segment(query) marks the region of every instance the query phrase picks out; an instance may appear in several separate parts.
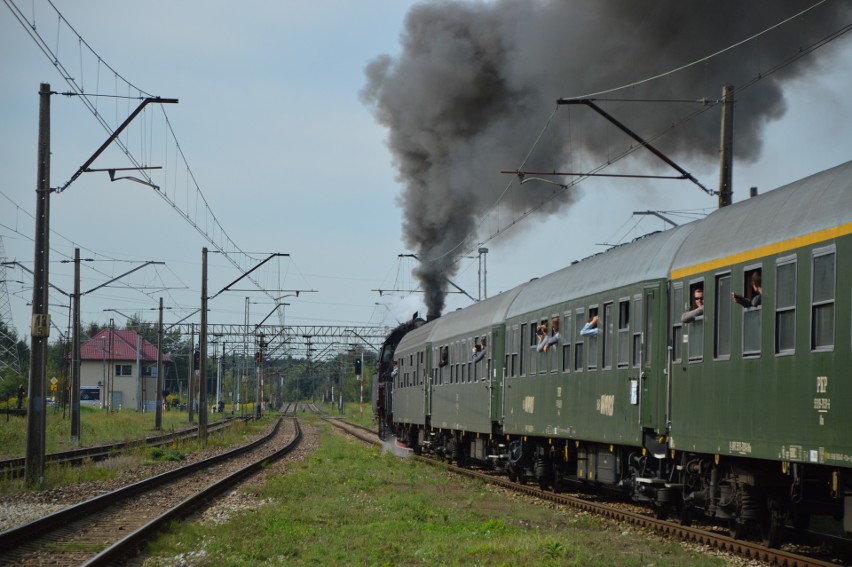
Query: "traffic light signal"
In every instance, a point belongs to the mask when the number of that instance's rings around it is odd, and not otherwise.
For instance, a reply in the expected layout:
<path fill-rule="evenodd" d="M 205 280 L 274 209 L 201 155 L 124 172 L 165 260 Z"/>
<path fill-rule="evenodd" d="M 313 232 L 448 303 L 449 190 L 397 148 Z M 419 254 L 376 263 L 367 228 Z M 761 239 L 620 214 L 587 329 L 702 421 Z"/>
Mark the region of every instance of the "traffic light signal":
<path fill-rule="evenodd" d="M 262 360 L 262 355 L 260 351 L 256 351 L 255 357 L 255 361 L 257 365 L 260 365 Z"/>
<path fill-rule="evenodd" d="M 362 363 L 361 358 L 356 358 L 355 361 L 355 371 L 356 375 L 360 376 L 362 372 Z"/>
<path fill-rule="evenodd" d="M 194 353 L 194 370 L 199 370 L 200 368 L 200 351 L 196 350 Z"/>

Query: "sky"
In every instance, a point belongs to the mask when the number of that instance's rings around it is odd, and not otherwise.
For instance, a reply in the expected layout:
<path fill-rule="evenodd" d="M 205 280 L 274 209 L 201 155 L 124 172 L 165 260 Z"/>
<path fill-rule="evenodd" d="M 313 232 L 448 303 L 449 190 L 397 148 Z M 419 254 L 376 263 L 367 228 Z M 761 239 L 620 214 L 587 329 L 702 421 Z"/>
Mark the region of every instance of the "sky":
<path fill-rule="evenodd" d="M 200 306 L 202 247 L 215 248 L 201 234 L 217 223 L 235 245 L 258 260 L 281 253 L 255 274 L 267 292 L 251 291 L 247 281 L 215 297 L 210 304 L 209 323 L 244 323 L 247 300 L 250 323 L 256 324 L 276 308 L 272 297 L 285 296 L 284 321 L 289 325 L 393 325 L 427 309 L 411 254 L 453 257 L 450 280 L 466 292 L 444 296 L 443 311 L 471 305 L 471 297 L 495 294 L 646 233 L 667 228 L 660 218 L 634 215 L 635 211 L 659 210 L 680 223 L 713 210 L 718 200 L 687 181 L 590 178 L 550 200 L 557 186 L 539 181 L 511 187 L 540 205 L 531 213 L 529 202 L 513 210 L 499 199 L 514 176 L 498 173 L 525 165 L 563 171 L 570 166 L 587 171 L 629 146 L 629 139 L 578 110 L 556 109 L 555 99 L 602 91 L 661 74 L 730 46 L 783 18 L 767 8 L 730 26 L 677 12 L 686 25 L 704 26 L 707 42 L 681 31 L 682 50 L 665 30 L 627 24 L 647 17 L 631 3 L 586 2 L 410 2 L 395 0 L 227 3 L 218 1 L 54 1 L 53 5 L 106 65 L 147 94 L 180 100 L 164 109 L 194 182 L 188 184 L 153 111 L 129 130 L 147 164 L 165 167 L 163 187 L 174 194 L 177 210 L 147 185 L 124 180 L 110 183 L 106 173 L 85 173 L 51 200 L 51 283 L 71 292 L 73 248 L 81 247 L 83 292 L 150 261 L 157 262 L 83 297 L 81 321 L 122 325 L 129 314 L 155 323 L 159 296 L 164 298 L 167 325 L 187 317 Z M 734 202 L 745 199 L 752 185 L 764 192 L 851 159 L 852 148 L 852 33 L 788 66 L 774 81 L 772 105 L 761 105 L 763 82 L 737 99 L 734 126 Z M 64 78 L 15 18 L 7 0 L 0 8 L 0 229 L 7 260 L 33 267 L 39 83 L 67 92 Z M 656 136 L 666 121 L 678 121 L 673 139 L 660 138 L 659 146 L 707 187 L 718 187 L 718 138 L 720 115 L 717 106 L 698 127 L 678 122 L 688 111 L 674 104 L 610 103 L 607 111 L 645 137 Z M 702 62 L 691 75 L 673 75 L 611 97 L 719 98 L 726 75 L 741 83 L 783 60 L 795 46 L 764 36 L 753 58 L 737 51 Z M 106 139 L 107 133 L 77 97 L 51 98 L 51 187 L 62 186 Z M 118 81 L 106 67 L 89 65 L 89 55 L 44 0 L 15 0 L 15 6 L 36 24 L 67 70 L 88 93 L 115 93 Z M 15 267 L 6 271 L 13 326 L 28 341 L 32 277 Z M 837 1 L 782 29 L 805 45 L 852 22 L 824 15 Z M 220 254 L 208 255 L 208 294 L 216 294 L 242 274 Z M 671 174 L 647 155 L 636 152 L 608 173 Z M 67 297 L 51 293 L 51 318 L 63 332 L 68 326 Z M 138 103 L 103 98 L 101 110 L 121 122 Z M 127 157 L 111 148 L 92 167 L 130 167 Z M 474 93 L 470 78 L 501 79 Z M 447 29 L 468 42 L 460 48 L 440 35 Z M 436 243 L 417 242 L 423 231 L 441 235 Z M 184 188 L 196 184 L 215 218 L 213 223 L 196 191 Z M 819 2 L 787 1 L 784 7 L 802 9 Z M 639 49 L 632 42 L 642 35 L 655 38 Z M 526 151 L 547 149 L 527 163 Z M 474 252 L 487 246 L 484 265 Z M 468 224 L 449 230 L 457 217 Z"/>

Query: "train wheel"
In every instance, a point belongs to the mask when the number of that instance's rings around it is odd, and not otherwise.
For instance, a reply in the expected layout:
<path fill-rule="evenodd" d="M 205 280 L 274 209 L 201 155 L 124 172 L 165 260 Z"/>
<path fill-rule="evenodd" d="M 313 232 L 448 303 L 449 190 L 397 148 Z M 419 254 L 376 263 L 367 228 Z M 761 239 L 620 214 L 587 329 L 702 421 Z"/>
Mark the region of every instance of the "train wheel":
<path fill-rule="evenodd" d="M 811 513 L 799 510 L 792 514 L 792 520 L 793 526 L 796 530 L 801 531 L 805 531 L 810 527 Z"/>
<path fill-rule="evenodd" d="M 760 525 L 761 541 L 766 547 L 775 548 L 779 547 L 783 541 L 783 535 L 785 523 L 785 516 L 782 509 L 777 504 L 774 499 L 770 499 L 767 513 L 761 518 Z"/>
<path fill-rule="evenodd" d="M 679 515 L 679 523 L 684 526 L 691 526 L 693 522 L 694 518 L 695 511 L 695 507 L 688 503 L 684 503 L 680 510 Z"/>
<path fill-rule="evenodd" d="M 554 473 L 554 478 L 553 482 L 552 489 L 554 493 L 558 493 L 562 492 L 564 483 L 561 475 L 558 471 Z"/>
<path fill-rule="evenodd" d="M 729 534 L 731 538 L 738 539 L 745 539 L 748 533 L 748 527 L 746 523 L 738 520 L 735 518 L 731 518 L 729 526 Z"/>

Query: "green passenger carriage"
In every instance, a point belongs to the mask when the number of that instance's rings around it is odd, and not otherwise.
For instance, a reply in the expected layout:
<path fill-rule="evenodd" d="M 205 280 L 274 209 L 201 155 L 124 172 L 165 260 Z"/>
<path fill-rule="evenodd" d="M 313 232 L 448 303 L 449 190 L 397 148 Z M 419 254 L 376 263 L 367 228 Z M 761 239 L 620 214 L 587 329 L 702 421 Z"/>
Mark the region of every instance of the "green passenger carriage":
<path fill-rule="evenodd" d="M 471 459 L 503 471 L 513 478 L 559 489 L 567 479 L 611 486 L 653 507 L 661 517 L 676 509 L 684 523 L 699 514 L 728 522 L 735 536 L 756 531 L 768 545 L 780 543 L 786 522 L 803 527 L 814 513 L 843 518 L 845 531 L 852 530 L 852 168 L 851 162 L 714 212 L 702 220 L 636 240 L 427 323 L 385 345 L 400 369 L 396 378 L 380 371 L 382 384 L 391 384 L 392 414 L 380 418 L 406 445 L 464 463 Z M 585 324 L 596 314 L 597 332 L 580 334 Z M 484 342 L 487 354 L 474 361 Z"/>

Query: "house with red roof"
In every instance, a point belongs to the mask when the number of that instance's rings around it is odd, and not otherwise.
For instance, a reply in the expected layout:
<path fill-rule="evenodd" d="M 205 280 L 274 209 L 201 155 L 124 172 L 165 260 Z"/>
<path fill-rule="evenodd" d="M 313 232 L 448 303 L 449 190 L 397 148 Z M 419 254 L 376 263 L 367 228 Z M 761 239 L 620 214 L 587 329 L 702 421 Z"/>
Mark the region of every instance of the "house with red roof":
<path fill-rule="evenodd" d="M 145 411 L 154 411 L 157 397 L 157 367 L 158 349 L 135 331 L 105 328 L 80 346 L 80 369 L 81 401 L 90 403 L 99 402 L 100 407 L 109 406 L 113 409 L 133 409 Z M 171 361 L 167 356 L 163 356 L 163 365 Z"/>

